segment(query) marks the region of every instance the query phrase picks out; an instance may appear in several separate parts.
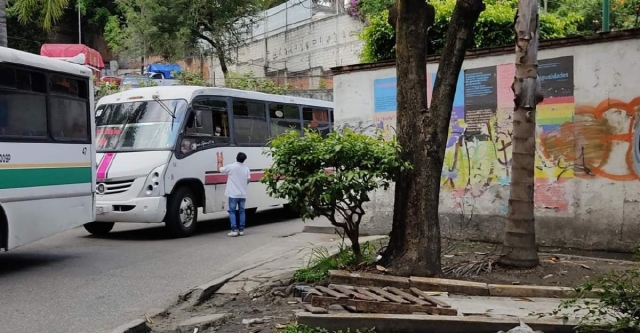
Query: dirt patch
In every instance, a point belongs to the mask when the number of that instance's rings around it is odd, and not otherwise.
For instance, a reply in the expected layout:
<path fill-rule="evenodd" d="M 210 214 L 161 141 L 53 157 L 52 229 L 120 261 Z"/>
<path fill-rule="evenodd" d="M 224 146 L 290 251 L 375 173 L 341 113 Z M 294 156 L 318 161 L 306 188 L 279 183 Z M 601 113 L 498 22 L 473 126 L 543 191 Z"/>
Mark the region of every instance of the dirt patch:
<path fill-rule="evenodd" d="M 265 296 L 252 298 L 249 294 L 244 293 L 236 295 L 218 294 L 200 306 L 172 310 L 172 312 L 152 318 L 153 324 L 148 325 L 152 328 L 152 333 L 175 333 L 179 323 L 192 317 L 226 313 L 231 314 L 228 318 L 214 327 L 197 332 L 201 333 L 206 332 L 228 333 L 249 332 L 274 333 L 282 330 L 284 325 L 295 321 L 295 311 L 300 311 L 300 304 L 294 304 L 294 298 L 284 298 Z M 249 324 L 243 324 L 243 320 L 253 322 Z"/>
<path fill-rule="evenodd" d="M 586 281 L 602 276 L 614 270 L 640 269 L 640 263 L 628 261 L 632 258 L 632 254 L 615 254 L 603 252 L 575 251 L 568 249 L 541 248 L 539 256 L 541 263 L 536 269 L 522 270 L 505 267 L 501 267 L 497 262 L 501 249 L 501 245 L 473 242 L 443 241 L 443 255 L 442 264 L 447 278 L 466 280 L 489 283 L 575 287 Z M 371 270 L 380 272 L 375 268 Z"/>

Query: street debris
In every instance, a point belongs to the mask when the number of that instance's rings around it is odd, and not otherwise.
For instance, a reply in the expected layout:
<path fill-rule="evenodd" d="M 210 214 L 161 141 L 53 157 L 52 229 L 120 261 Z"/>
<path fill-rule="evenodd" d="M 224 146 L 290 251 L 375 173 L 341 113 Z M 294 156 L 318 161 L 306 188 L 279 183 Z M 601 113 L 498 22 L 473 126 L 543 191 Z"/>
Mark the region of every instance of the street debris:
<path fill-rule="evenodd" d="M 533 331 L 533 329 L 527 325 L 521 320 L 520 321 L 520 326 L 513 328 L 505 333 L 545 333 L 541 331 Z M 497 332 L 500 333 L 504 333 L 506 332 L 501 331 Z"/>
<path fill-rule="evenodd" d="M 580 267 L 588 270 L 593 270 L 592 268 L 584 264 L 580 264 Z"/>
<path fill-rule="evenodd" d="M 543 279 L 547 279 L 552 277 L 555 275 L 551 274 L 549 274 L 545 276 L 544 275 Z"/>

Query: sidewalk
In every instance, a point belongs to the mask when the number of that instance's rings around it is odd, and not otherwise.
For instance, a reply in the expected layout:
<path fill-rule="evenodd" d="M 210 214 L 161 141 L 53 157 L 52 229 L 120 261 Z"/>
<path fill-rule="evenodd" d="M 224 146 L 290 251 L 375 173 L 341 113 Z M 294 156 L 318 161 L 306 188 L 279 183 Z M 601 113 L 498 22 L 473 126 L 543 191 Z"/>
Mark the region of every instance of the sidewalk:
<path fill-rule="evenodd" d="M 217 269 L 218 274 L 209 277 L 210 281 L 194 288 L 181 295 L 179 300 L 172 306 L 166 309 L 150 309 L 142 318 L 123 325 L 113 332 L 148 332 L 148 326 L 152 327 L 154 332 L 174 331 L 178 329 L 179 324 L 196 316 L 211 315 L 216 312 L 206 305 L 198 306 L 215 295 L 233 297 L 239 294 L 250 294 L 261 286 L 271 285 L 288 284 L 296 270 L 307 265 L 314 248 L 326 247 L 332 255 L 337 253 L 343 240 L 337 234 L 298 233 L 281 237 L 282 241 L 259 247 L 247 254 Z M 369 236 L 360 238 L 361 243 L 380 240 L 386 236 Z M 350 246 L 350 242 L 346 239 L 343 246 Z"/>

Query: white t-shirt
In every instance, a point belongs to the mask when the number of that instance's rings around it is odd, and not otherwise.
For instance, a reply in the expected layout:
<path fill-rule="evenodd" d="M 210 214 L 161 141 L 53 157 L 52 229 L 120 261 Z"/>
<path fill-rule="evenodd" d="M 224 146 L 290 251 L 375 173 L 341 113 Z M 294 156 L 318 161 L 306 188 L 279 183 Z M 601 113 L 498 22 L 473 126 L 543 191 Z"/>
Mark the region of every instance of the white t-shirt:
<path fill-rule="evenodd" d="M 236 162 L 220 168 L 220 172 L 228 175 L 228 179 L 226 185 L 225 196 L 232 198 L 246 198 L 247 194 L 247 187 L 251 177 L 250 173 L 250 169 L 243 164 L 244 163 Z"/>

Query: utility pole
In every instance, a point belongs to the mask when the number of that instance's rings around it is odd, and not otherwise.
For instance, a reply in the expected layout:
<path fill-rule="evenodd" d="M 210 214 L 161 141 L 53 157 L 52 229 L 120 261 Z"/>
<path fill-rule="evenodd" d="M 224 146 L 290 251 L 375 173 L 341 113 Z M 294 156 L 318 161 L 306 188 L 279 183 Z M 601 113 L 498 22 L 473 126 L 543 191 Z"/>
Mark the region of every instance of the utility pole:
<path fill-rule="evenodd" d="M 609 32 L 610 30 L 610 1 L 608 0 L 603 0 L 602 5 L 602 32 Z"/>
<path fill-rule="evenodd" d="M 545 13 L 549 12 L 548 11 L 548 0 L 544 0 L 543 5 L 544 14 Z"/>
<path fill-rule="evenodd" d="M 77 0 L 78 19 L 78 39 L 79 37 L 78 43 L 81 44 L 82 44 L 82 40 L 81 15 L 81 4 L 80 0 Z"/>

